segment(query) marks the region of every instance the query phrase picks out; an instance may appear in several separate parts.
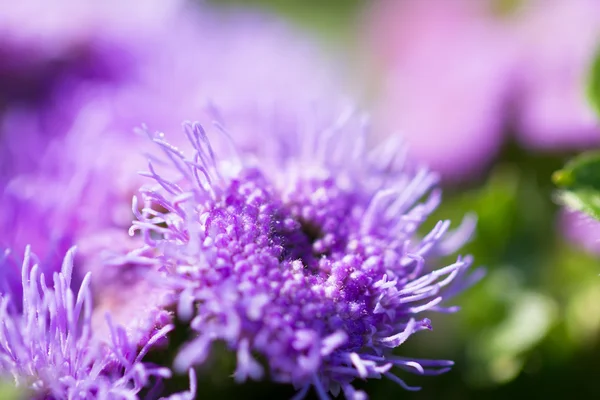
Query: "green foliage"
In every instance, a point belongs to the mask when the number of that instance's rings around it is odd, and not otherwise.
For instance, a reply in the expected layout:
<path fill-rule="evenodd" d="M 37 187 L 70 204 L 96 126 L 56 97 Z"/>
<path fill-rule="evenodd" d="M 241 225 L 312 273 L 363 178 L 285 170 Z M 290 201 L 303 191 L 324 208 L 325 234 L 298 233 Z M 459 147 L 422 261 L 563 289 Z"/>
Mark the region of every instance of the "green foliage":
<path fill-rule="evenodd" d="M 558 202 L 570 209 L 584 212 L 596 219 L 600 220 L 600 151 L 582 153 L 567 163 L 564 168 L 554 173 L 552 177 L 553 181 L 560 189 L 556 197 Z"/>

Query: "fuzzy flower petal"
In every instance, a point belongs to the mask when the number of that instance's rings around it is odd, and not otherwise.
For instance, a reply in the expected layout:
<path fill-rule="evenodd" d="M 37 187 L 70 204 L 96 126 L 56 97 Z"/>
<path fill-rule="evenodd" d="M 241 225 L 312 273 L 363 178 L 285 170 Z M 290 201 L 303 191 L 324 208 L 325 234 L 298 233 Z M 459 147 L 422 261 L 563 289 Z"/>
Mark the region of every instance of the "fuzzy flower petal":
<path fill-rule="evenodd" d="M 89 287 L 91 274 L 86 275 L 78 291 L 74 292 L 70 289 L 73 272 L 73 249 L 67 253 L 60 272 L 54 275 L 52 288 L 47 286 L 37 264 L 33 264 L 34 255 L 27 248 L 22 266 L 22 280 L 23 300 L 20 312 L 7 292 L 0 295 L 0 375 L 12 378 L 17 386 L 29 390 L 34 399 L 86 399 L 90 398 L 107 399 L 136 399 L 139 392 L 154 379 L 159 380 L 170 377 L 170 369 L 145 364 L 140 361 L 149 347 L 165 335 L 172 328 L 168 326 L 148 340 L 142 351 L 137 351 L 137 345 L 130 342 L 124 330 L 107 318 L 110 336 L 106 344 L 94 339 L 92 329 L 92 295 Z"/>

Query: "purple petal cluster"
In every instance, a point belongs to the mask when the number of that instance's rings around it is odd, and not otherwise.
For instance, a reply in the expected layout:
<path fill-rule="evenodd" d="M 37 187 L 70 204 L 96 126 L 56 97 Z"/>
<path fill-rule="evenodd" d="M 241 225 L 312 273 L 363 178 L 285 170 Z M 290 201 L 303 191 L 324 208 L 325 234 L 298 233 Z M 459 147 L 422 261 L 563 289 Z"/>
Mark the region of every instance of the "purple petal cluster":
<path fill-rule="evenodd" d="M 23 299 L 20 308 L 14 303 L 9 293 L 3 292 L 0 296 L 0 375 L 7 377 L 12 377 L 16 385 L 29 393 L 32 399 L 136 399 L 139 392 L 152 381 L 157 382 L 171 375 L 170 369 L 140 362 L 148 350 L 166 335 L 172 327 L 166 326 L 149 339 L 140 350 L 128 338 L 123 328 L 114 324 L 108 316 L 106 320 L 110 334 L 102 340 L 95 336 L 92 329 L 92 295 L 89 287 L 91 274 L 86 275 L 77 292 L 71 290 L 73 270 L 74 250 L 70 250 L 65 258 L 60 272 L 54 274 L 52 287 L 47 286 L 33 255 L 27 247 L 22 267 L 22 281 Z"/>
<path fill-rule="evenodd" d="M 381 149 L 366 150 L 362 122 L 354 117 L 344 117 L 325 129 L 278 132 L 263 139 L 268 143 L 258 155 L 237 151 L 232 156 L 218 157 L 201 123 L 184 123 L 184 131 L 191 145 L 186 147 L 187 154 L 168 143 L 162 133 L 148 134 L 164 154 L 162 158 L 152 157 L 147 174 L 156 184 L 142 188 L 143 206 L 141 212 L 134 200 L 135 220 L 131 232 L 141 231 L 155 262 L 180 294 L 178 301 L 179 319 L 188 320 L 195 337 L 180 350 L 173 367 L 180 372 L 206 361 L 213 343 L 222 340 L 238 355 L 234 377 L 238 382 L 270 376 L 275 381 L 295 384 L 302 398 L 312 385 L 321 399 L 342 392 L 349 398 L 366 398 L 365 392 L 354 390 L 353 380 L 386 377 L 411 390 L 393 371 L 393 367 L 422 375 L 446 372 L 453 362 L 412 359 L 392 354 L 415 332 L 431 329 L 431 321 L 422 314 L 431 311 L 454 311 L 441 303 L 473 279 L 464 279 L 472 258 L 460 257 L 452 264 L 436 270 L 429 257 L 452 251 L 469 237 L 469 231 L 445 238 L 450 222 L 443 220 L 422 238 L 416 230 L 440 202 L 440 191 L 433 189 L 438 177 L 425 170 L 413 170 L 400 164 L 401 149 L 388 142 Z M 266 368 L 257 361 L 256 354 L 266 360 Z"/>

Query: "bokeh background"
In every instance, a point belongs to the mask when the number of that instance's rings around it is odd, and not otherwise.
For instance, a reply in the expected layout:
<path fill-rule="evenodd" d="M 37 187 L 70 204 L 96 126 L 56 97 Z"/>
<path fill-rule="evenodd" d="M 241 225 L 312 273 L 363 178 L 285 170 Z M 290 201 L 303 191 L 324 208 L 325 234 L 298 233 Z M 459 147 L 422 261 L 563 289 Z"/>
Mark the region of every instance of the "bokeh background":
<path fill-rule="evenodd" d="M 600 145 L 600 125 L 585 99 L 586 74 L 600 43 L 600 1 L 596 0 L 236 0 L 211 0 L 208 5 L 229 14 L 252 9 L 271 14 L 319 42 L 329 56 L 345 67 L 339 77 L 347 90 L 370 115 L 376 141 L 392 134 L 405 141 L 415 162 L 426 163 L 441 173 L 445 199 L 425 230 L 432 227 L 436 218 L 458 221 L 471 211 L 478 215 L 478 229 L 463 253 L 474 254 L 477 264 L 487 267 L 487 277 L 455 300 L 462 307 L 458 314 L 432 316 L 434 331 L 414 335 L 398 352 L 423 358 L 445 358 L 457 361 L 453 371 L 438 377 L 403 376 L 409 384 L 423 386 L 421 392 L 406 392 L 390 381 L 370 382 L 363 385 L 373 399 L 559 398 L 600 396 L 600 298 L 600 228 L 583 216 L 562 210 L 554 201 L 551 175 L 573 155 Z M 235 359 L 221 348 L 201 377 L 200 396 L 206 398 L 288 398 L 294 394 L 293 388 L 262 382 L 235 386 L 230 378 Z M 26 87 L 54 70 L 27 71 L 16 68 L 28 78 L 5 80 L 0 97 L 0 114 L 15 102 L 29 101 Z M 12 74 L 7 56 L 0 53 L 6 68 L 0 68 L 0 76 Z M 61 105 L 80 104 L 78 96 Z M 0 159 L 0 168 L 15 162 Z M 115 66 L 121 73 L 127 66 Z M 118 109 L 125 116 L 129 108 Z"/>

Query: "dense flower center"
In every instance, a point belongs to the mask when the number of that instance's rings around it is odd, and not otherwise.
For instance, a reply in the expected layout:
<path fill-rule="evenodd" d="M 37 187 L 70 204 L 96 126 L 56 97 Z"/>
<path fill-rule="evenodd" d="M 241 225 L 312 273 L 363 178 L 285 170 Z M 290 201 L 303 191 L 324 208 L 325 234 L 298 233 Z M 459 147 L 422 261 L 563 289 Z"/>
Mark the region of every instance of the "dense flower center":
<path fill-rule="evenodd" d="M 373 314 L 375 302 L 369 286 L 381 279 L 384 272 L 384 254 L 387 246 L 378 238 L 359 235 L 359 223 L 365 207 L 355 196 L 337 187 L 335 181 L 329 178 L 308 179 L 300 181 L 283 192 L 278 192 L 258 170 L 246 170 L 238 179 L 232 180 L 213 205 L 199 211 L 199 218 L 202 226 L 201 241 L 208 259 L 208 268 L 201 270 L 204 285 L 236 288 L 236 313 L 242 312 L 243 318 L 238 321 L 241 335 L 248 337 L 254 347 L 266 352 L 294 352 L 306 359 L 306 370 L 313 370 L 321 360 L 320 339 L 341 330 L 348 335 L 343 348 L 358 350 L 366 344 L 364 335 L 370 333 L 388 317 L 384 313 Z M 392 247 L 386 254 L 388 265 L 398 260 L 400 256 Z M 207 315 L 218 310 L 206 303 L 200 306 L 205 308 L 199 315 Z M 273 343 L 286 344 L 278 349 Z M 281 366 L 290 374 L 292 368 Z M 283 357 L 287 362 L 291 357 Z"/>
<path fill-rule="evenodd" d="M 271 379 L 293 383 L 302 388 L 300 396 L 313 384 L 323 399 L 327 390 L 337 394 L 341 389 L 350 399 L 358 395 L 350 383 L 357 378 L 376 378 L 383 375 L 408 388 L 402 380 L 389 372 L 392 366 L 419 373 L 444 372 L 451 363 L 444 361 L 416 361 L 395 356 L 390 353 L 415 332 L 431 328 L 428 318 L 417 319 L 421 312 L 441 309 L 442 291 L 469 267 L 472 260 L 459 258 L 456 262 L 438 270 L 431 270 L 424 260 L 429 252 L 444 248 L 442 237 L 449 227 L 449 221 L 441 221 L 423 238 L 415 238 L 416 229 L 439 203 L 440 193 L 433 190 L 423 202 L 419 202 L 435 183 L 435 177 L 427 172 L 405 173 L 393 169 L 388 157 L 383 156 L 361 168 L 346 168 L 330 162 L 306 167 L 302 159 L 271 166 L 278 169 L 244 167 L 244 159 L 217 161 L 202 126 L 193 124 L 183 127 L 195 151 L 190 159 L 168 143 L 161 134 L 150 135 L 175 166 L 177 177 L 174 181 L 158 174 L 151 163 L 147 175 L 154 179 L 158 186 L 142 188 L 144 204 L 134 224 L 158 259 L 149 260 L 166 272 L 173 288 L 179 292 L 178 317 L 188 322 L 194 336 L 179 352 L 174 362 L 175 369 L 182 371 L 206 361 L 213 342 L 224 341 L 237 355 L 236 381 L 264 377 L 263 367 L 252 356 L 257 353 L 266 361 Z"/>

